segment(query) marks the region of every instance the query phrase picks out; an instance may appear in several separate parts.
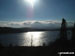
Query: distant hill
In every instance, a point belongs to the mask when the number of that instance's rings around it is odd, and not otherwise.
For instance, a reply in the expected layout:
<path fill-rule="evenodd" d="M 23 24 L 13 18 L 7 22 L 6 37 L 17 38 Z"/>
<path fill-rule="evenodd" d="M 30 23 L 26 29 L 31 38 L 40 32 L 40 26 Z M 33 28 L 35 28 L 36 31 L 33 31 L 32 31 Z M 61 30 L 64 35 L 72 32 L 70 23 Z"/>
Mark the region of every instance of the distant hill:
<path fill-rule="evenodd" d="M 27 32 L 29 28 L 17 28 L 5 27 L 0 27 L 0 34 L 5 33 L 18 33 L 23 32 Z"/>
<path fill-rule="evenodd" d="M 5 27 L 0 27 L 0 34 L 9 33 L 18 33 L 31 31 L 59 31 L 60 29 L 61 28 L 51 29 L 44 29 L 32 28 L 17 28 Z M 67 30 L 71 30 L 72 28 L 73 27 L 69 27 L 68 29 L 67 27 Z"/>

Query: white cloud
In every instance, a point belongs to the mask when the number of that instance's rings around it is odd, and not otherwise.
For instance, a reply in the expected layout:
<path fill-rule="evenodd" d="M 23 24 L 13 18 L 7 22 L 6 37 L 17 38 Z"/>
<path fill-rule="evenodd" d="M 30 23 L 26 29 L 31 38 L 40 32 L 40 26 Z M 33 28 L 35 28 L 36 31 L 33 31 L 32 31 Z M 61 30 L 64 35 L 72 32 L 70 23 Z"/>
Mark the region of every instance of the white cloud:
<path fill-rule="evenodd" d="M 31 20 L 25 20 L 27 21 L 17 22 L 10 22 L 4 21 L 0 21 L 0 26 L 5 27 L 18 27 L 16 28 L 21 27 L 27 27 L 40 28 L 50 28 L 48 29 L 53 28 L 57 28 L 61 26 L 61 21 L 55 21 L 47 20 L 43 21 Z M 67 26 L 73 26 L 73 24 L 75 23 L 71 22 L 66 23 L 69 25 Z"/>

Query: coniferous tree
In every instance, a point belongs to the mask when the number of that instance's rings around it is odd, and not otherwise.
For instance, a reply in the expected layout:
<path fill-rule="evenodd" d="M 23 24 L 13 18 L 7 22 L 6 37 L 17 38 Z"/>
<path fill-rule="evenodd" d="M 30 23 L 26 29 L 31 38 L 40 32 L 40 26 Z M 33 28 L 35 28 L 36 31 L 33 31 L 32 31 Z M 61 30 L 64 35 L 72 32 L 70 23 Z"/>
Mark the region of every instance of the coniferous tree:
<path fill-rule="evenodd" d="M 65 19 L 63 17 L 62 21 L 60 33 L 60 40 L 63 41 L 67 40 L 67 24 Z"/>
<path fill-rule="evenodd" d="M 74 26 L 72 30 L 72 43 L 75 43 L 75 23 Z"/>

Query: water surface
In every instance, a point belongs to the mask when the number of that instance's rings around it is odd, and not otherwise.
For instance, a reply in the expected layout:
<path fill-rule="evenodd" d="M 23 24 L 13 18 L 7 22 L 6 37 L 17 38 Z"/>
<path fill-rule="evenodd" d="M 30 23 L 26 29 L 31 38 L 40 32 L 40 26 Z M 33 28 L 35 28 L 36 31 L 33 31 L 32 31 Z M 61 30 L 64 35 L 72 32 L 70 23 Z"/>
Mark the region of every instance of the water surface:
<path fill-rule="evenodd" d="M 10 45 L 9 44 L 21 46 L 32 46 L 30 45 L 35 46 L 41 46 L 45 43 L 47 45 L 52 42 L 59 38 L 59 31 L 38 31 L 40 32 L 36 31 L 38 32 L 35 31 L 33 32 L 29 32 L 19 33 L 5 34 L 0 34 L 0 43 L 1 43 L 6 46 Z"/>

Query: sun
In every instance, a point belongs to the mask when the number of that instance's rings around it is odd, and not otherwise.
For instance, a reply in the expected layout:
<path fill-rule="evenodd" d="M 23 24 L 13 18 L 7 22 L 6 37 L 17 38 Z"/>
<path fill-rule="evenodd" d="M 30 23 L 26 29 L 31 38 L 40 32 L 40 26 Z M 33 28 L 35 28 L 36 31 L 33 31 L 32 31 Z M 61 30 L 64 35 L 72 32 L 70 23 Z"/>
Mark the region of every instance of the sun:
<path fill-rule="evenodd" d="M 32 8 L 33 8 L 36 1 L 37 0 L 24 0 L 32 6 Z"/>

